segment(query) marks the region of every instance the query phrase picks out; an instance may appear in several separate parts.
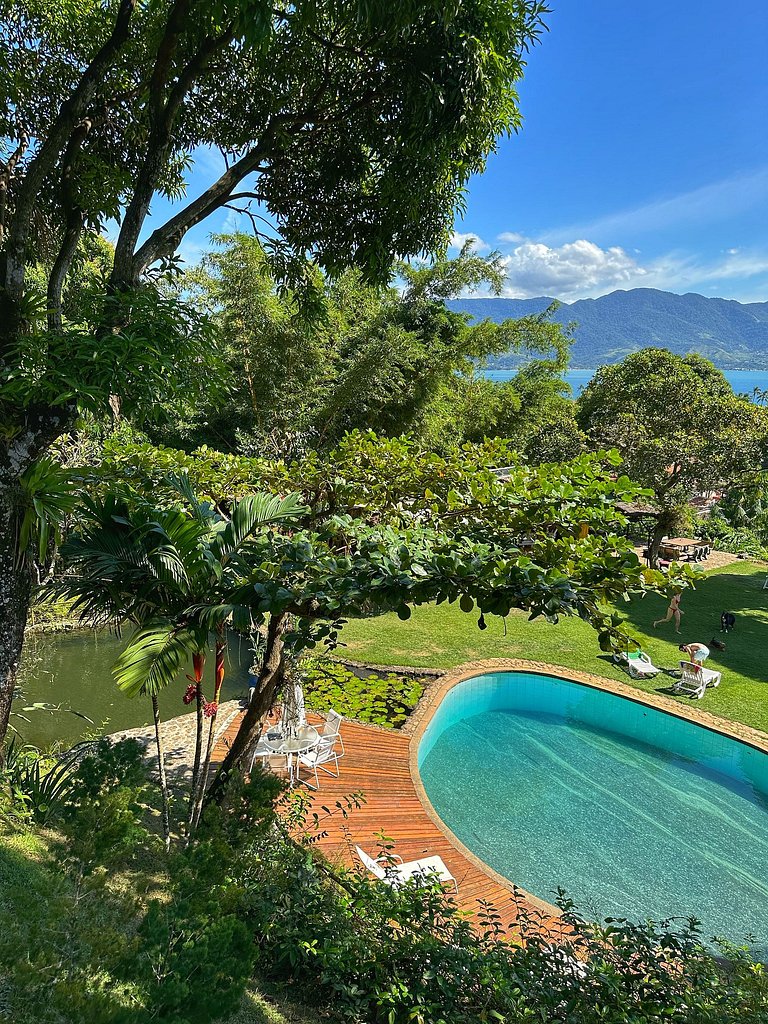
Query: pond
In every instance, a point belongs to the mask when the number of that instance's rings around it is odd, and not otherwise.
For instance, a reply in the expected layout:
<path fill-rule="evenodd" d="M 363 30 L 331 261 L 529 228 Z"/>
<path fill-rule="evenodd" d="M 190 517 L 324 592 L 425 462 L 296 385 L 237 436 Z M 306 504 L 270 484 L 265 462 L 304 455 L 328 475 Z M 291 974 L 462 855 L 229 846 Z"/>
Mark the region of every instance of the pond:
<path fill-rule="evenodd" d="M 151 724 L 152 719 L 151 702 L 145 697 L 127 698 L 118 690 L 110 669 L 126 644 L 126 637 L 119 638 L 110 633 L 88 630 L 76 630 L 71 632 L 31 633 L 26 638 L 19 683 L 23 695 L 14 702 L 14 711 L 23 713 L 29 721 L 14 716 L 11 720 L 24 741 L 44 748 L 56 743 L 68 746 L 88 736 Z M 248 683 L 248 669 L 252 659 L 247 640 L 234 639 L 228 652 L 222 701 L 246 696 Z M 181 673 L 178 683 L 162 693 L 160 703 L 163 718 L 174 717 L 188 710 L 182 703 L 182 696 L 188 682 Z M 213 657 L 206 662 L 205 695 L 210 699 L 213 689 Z M 25 706 L 42 702 L 61 706 L 62 710 L 54 713 L 38 710 L 23 712 Z M 64 709 L 83 714 L 92 720 L 92 724 Z"/>
<path fill-rule="evenodd" d="M 562 679 L 531 673 L 498 673 L 471 678 L 450 689 L 428 726 L 419 745 L 420 777 L 436 812 L 459 839 L 486 863 L 536 896 L 550 901 L 561 884 L 582 910 L 595 917 L 626 916 L 636 919 L 697 916 L 707 938 L 718 934 L 738 943 L 747 935 L 761 957 L 768 949 L 768 754 L 722 734 L 632 700 Z"/>

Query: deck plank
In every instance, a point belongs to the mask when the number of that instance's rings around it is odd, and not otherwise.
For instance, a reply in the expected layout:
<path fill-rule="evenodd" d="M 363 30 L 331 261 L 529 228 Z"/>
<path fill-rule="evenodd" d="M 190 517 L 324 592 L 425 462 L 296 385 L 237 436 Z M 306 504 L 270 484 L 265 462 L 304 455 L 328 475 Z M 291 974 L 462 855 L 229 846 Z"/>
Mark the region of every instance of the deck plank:
<path fill-rule="evenodd" d="M 316 845 L 332 862 L 358 866 L 353 850 L 355 844 L 373 854 L 381 832 L 393 841 L 397 853 L 406 861 L 438 853 L 458 883 L 458 902 L 463 910 L 477 914 L 480 899 L 494 906 L 511 933 L 521 905 L 536 918 L 541 911 L 465 856 L 431 819 L 420 800 L 409 767 L 410 737 L 394 731 L 386 731 L 353 721 L 344 721 L 341 732 L 346 752 L 340 760 L 340 773 L 338 779 L 321 772 L 321 790 L 313 796 L 312 809 L 319 812 L 322 805 L 331 806 L 353 792 L 362 792 L 365 802 L 361 808 L 352 810 L 346 820 L 337 815 L 322 826 L 327 833 Z M 239 714 L 218 739 L 212 758 L 213 766 L 222 761 L 241 721 Z M 557 931 L 556 920 L 543 918 L 541 927 Z M 309 716 L 316 725 L 321 720 L 316 716 Z"/>

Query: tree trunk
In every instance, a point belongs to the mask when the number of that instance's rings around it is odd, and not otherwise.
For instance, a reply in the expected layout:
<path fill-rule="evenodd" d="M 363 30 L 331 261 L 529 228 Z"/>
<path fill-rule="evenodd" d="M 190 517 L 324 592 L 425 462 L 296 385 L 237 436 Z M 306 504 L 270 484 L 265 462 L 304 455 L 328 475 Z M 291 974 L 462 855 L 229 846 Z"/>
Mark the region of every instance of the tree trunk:
<path fill-rule="evenodd" d="M 197 829 L 205 797 L 214 743 L 214 734 L 220 696 L 224 679 L 225 669 L 226 638 L 223 624 L 219 624 L 216 631 L 215 656 L 215 684 L 213 700 L 214 710 L 210 718 L 209 732 L 204 763 L 200 771 L 190 825 L 192 830 Z"/>
<path fill-rule="evenodd" d="M 261 734 L 263 718 L 272 706 L 276 694 L 282 682 L 284 669 L 283 656 L 284 642 L 283 637 L 288 627 L 290 619 L 287 612 L 271 616 L 268 627 L 265 653 L 257 684 L 247 711 L 243 718 L 234 740 L 220 768 L 208 794 L 208 800 L 220 800 L 224 793 L 228 778 L 237 770 L 245 772 L 249 757 Z"/>
<path fill-rule="evenodd" d="M 193 654 L 193 668 L 194 676 L 191 681 L 195 682 L 196 728 L 195 751 L 190 794 L 190 802 L 188 823 L 190 827 L 193 819 L 196 792 L 202 755 L 203 724 L 203 698 L 202 679 L 205 661 L 205 651 L 200 651 Z"/>
<path fill-rule="evenodd" d="M 657 516 L 655 528 L 649 544 L 649 564 L 651 568 L 656 569 L 658 561 L 659 551 L 662 540 L 668 533 L 675 521 L 673 514 L 670 510 L 664 509 L 657 514 Z"/>
<path fill-rule="evenodd" d="M 33 578 L 30 564 L 21 558 L 16 546 L 19 520 L 22 513 L 20 487 L 11 485 L 7 487 L 0 487 L 0 751 L 4 744 L 9 722 L 32 590 Z"/>
<path fill-rule="evenodd" d="M 153 693 L 152 698 L 153 715 L 157 752 L 159 776 L 162 800 L 162 816 L 164 840 L 166 852 L 170 851 L 170 806 L 164 756 L 164 750 L 160 727 L 160 719 L 159 704 L 157 695 Z"/>
<path fill-rule="evenodd" d="M 25 512 L 25 497 L 21 482 L 22 476 L 47 449 L 54 440 L 68 428 L 75 414 L 74 405 L 55 408 L 32 406 L 18 412 L 18 417 L 14 423 L 13 411 L 9 414 L 10 440 L 0 439 L 0 750 L 2 750 L 7 730 L 33 585 L 32 564 L 18 548 L 19 526 Z M 6 324 L 0 324 L 0 348 L 6 333 Z"/>

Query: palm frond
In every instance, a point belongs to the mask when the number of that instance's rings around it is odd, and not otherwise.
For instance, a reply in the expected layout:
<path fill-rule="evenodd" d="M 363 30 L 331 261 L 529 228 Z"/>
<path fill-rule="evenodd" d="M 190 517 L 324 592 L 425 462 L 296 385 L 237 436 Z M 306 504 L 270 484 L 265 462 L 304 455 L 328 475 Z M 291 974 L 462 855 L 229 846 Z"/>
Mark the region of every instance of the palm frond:
<path fill-rule="evenodd" d="M 186 471 L 178 474 L 171 473 L 165 478 L 168 485 L 179 493 L 185 500 L 195 520 L 202 525 L 209 526 L 215 519 L 217 514 L 213 506 L 208 501 L 201 501 L 197 495 Z"/>
<path fill-rule="evenodd" d="M 34 548 L 39 563 L 44 563 L 48 557 L 50 540 L 59 541 L 62 527 L 67 517 L 75 507 L 77 496 L 73 488 L 69 473 L 50 458 L 43 457 L 27 469 L 20 479 L 24 512 L 19 525 L 17 549 L 22 559 L 31 555 Z"/>
<path fill-rule="evenodd" d="M 169 622 L 156 622 L 145 625 L 136 631 L 113 667 L 113 674 L 121 691 L 131 698 L 140 693 L 155 695 L 177 677 L 183 664 L 197 648 L 193 634 L 188 630 L 179 628 Z"/>
<path fill-rule="evenodd" d="M 230 521 L 212 541 L 211 546 L 216 552 L 219 558 L 224 558 L 234 553 L 256 530 L 273 523 L 295 520 L 307 511 L 300 494 L 294 491 L 283 498 L 263 492 L 243 498 L 234 505 Z"/>

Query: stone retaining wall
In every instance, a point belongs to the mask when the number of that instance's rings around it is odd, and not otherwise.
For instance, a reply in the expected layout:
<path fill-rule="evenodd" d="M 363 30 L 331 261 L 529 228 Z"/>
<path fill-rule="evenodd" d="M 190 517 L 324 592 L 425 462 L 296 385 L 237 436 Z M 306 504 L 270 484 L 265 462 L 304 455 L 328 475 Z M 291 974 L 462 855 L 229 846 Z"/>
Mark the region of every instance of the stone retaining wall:
<path fill-rule="evenodd" d="M 185 714 L 161 723 L 160 730 L 165 750 L 166 768 L 169 784 L 176 786 L 186 785 L 190 782 L 194 757 L 196 733 L 196 712 Z M 157 764 L 154 725 L 124 730 L 111 734 L 107 738 L 115 742 L 127 738 L 137 739 L 144 748 L 146 759 L 155 773 Z M 233 700 L 220 704 L 215 726 L 214 745 L 216 741 L 224 732 L 241 709 L 241 701 Z M 204 735 L 207 739 L 208 720 L 205 720 L 206 730 Z"/>

